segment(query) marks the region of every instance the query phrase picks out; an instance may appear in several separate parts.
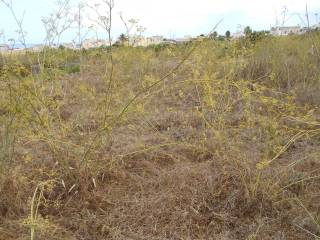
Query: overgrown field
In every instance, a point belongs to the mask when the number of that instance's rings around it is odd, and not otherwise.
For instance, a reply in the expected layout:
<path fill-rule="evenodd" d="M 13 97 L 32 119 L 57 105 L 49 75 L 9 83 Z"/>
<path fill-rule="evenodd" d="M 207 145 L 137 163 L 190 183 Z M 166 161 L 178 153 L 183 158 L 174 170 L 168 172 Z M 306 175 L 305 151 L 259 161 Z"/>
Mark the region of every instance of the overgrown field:
<path fill-rule="evenodd" d="M 145 48 L 120 47 L 79 51 L 46 49 L 42 52 L 0 56 L 0 239 L 71 239 L 84 240 L 107 239 L 131 240 L 200 239 L 224 240 L 243 239 L 316 239 L 320 232 L 320 37 L 314 34 L 303 36 L 271 37 L 252 43 L 244 39 L 235 41 L 218 41 L 202 39 L 186 45 L 157 46 Z"/>

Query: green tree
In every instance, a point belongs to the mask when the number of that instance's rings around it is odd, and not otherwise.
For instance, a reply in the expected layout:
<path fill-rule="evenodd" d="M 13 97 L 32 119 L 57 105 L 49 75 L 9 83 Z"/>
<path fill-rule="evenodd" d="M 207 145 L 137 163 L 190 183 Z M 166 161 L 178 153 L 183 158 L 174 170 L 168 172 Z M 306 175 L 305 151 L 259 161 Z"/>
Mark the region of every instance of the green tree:
<path fill-rule="evenodd" d="M 215 30 L 212 34 L 213 39 L 216 39 L 218 36 L 217 30 L 216 32 Z"/>
<path fill-rule="evenodd" d="M 250 36 L 251 43 L 252 42 L 256 42 L 261 40 L 269 35 L 269 32 L 265 31 L 253 31 Z"/>
<path fill-rule="evenodd" d="M 252 33 L 252 28 L 251 30 L 250 26 L 247 26 L 244 30 L 245 37 L 248 38 L 250 37 Z"/>
<path fill-rule="evenodd" d="M 228 29 L 228 31 L 226 31 L 225 35 L 226 39 L 230 39 L 231 35 L 231 33 Z"/>
<path fill-rule="evenodd" d="M 212 39 L 216 39 L 218 35 L 219 34 L 215 31 L 212 33 L 210 33 L 209 38 Z"/>
<path fill-rule="evenodd" d="M 216 38 L 220 41 L 224 41 L 225 40 L 225 36 L 221 35 L 220 35 Z"/>
<path fill-rule="evenodd" d="M 124 34 L 123 33 L 119 36 L 118 41 L 121 42 L 119 43 L 123 45 L 128 42 L 128 37 Z"/>

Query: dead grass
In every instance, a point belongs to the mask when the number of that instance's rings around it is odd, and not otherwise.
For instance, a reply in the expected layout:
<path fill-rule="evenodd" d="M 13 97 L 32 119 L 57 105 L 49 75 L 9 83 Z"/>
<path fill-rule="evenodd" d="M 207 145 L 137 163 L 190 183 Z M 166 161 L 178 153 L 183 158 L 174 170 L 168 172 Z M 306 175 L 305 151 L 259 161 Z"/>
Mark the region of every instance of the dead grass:
<path fill-rule="evenodd" d="M 66 74 L 56 70 L 42 75 L 22 77 L 6 73 L 2 75 L 1 89 L 10 88 L 13 94 L 0 98 L 1 133 L 8 129 L 16 138 L 13 161 L 9 163 L 2 159 L 3 169 L 0 179 L 0 239 L 30 239 L 30 229 L 35 228 L 35 239 L 150 239 L 155 240 L 178 239 L 313 239 L 320 234 L 318 226 L 319 210 L 319 113 L 316 104 L 317 94 L 312 87 L 319 76 L 309 59 L 310 67 L 304 66 L 304 71 L 310 71 L 305 79 L 305 95 L 312 96 L 312 100 L 306 97 L 302 101 L 301 92 L 296 93 L 300 86 L 300 78 L 296 74 L 291 86 L 275 84 L 271 81 L 288 82 L 281 75 L 269 74 L 269 69 L 277 73 L 278 69 L 264 61 L 281 61 L 272 57 L 268 60 L 262 57 L 261 48 L 240 49 L 237 43 L 218 43 L 208 40 L 174 74 L 167 77 L 158 87 L 145 92 L 130 107 L 122 118 L 117 117 L 128 101 L 138 92 L 156 82 L 178 63 L 188 51 L 180 47 L 169 47 L 156 52 L 152 49 L 116 48 L 114 54 L 115 66 L 112 104 L 105 120 L 104 115 L 105 84 L 104 73 L 108 58 L 101 49 L 85 54 L 80 73 Z M 41 186 L 34 204 L 39 207 L 37 213 L 30 221 L 30 208 L 36 186 Z M 282 43 L 272 42 L 267 49 L 280 48 Z M 84 163 L 80 161 L 89 146 L 91 150 Z M 281 152 L 292 137 L 302 135 Z M 8 124 L 13 113 L 17 116 L 12 125 Z M 261 63 L 252 65 L 252 56 Z M 299 44 L 309 44 L 307 40 L 299 39 Z M 300 64 L 300 58 L 293 58 L 294 64 Z M 268 73 L 267 78 L 256 79 Z M 282 53 L 291 55 L 285 48 Z M 5 140 L 3 133 L 0 141 Z"/>

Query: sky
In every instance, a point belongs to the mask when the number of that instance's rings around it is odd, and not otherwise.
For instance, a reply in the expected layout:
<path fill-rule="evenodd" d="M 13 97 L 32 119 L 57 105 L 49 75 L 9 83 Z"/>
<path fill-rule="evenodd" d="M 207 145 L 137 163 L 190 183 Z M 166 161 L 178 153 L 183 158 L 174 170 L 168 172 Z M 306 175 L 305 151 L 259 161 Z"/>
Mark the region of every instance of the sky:
<path fill-rule="evenodd" d="M 269 30 L 271 26 L 275 25 L 277 18 L 279 23 L 283 23 L 283 8 L 285 5 L 288 10 L 286 16 L 289 20 L 284 25 L 289 25 L 306 24 L 306 4 L 308 5 L 309 17 L 312 25 L 320 21 L 320 0 L 213 0 L 115 0 L 115 7 L 113 11 L 113 27 L 112 32 L 114 38 L 125 32 L 125 28 L 120 19 L 119 14 L 121 11 L 126 19 L 134 18 L 139 19 L 139 23 L 147 29 L 143 34 L 147 36 L 158 35 L 162 35 L 169 38 L 176 38 L 188 35 L 195 36 L 208 33 L 221 19 L 223 20 L 216 30 L 221 34 L 228 30 L 235 34 L 242 26 L 250 26 L 255 30 Z M 23 26 L 27 34 L 27 43 L 42 43 L 45 37 L 44 28 L 41 21 L 42 17 L 48 16 L 55 8 L 55 0 L 12 0 L 16 15 L 21 17 L 25 11 Z M 5 32 L 2 35 L 2 42 L 10 38 L 17 38 L 16 31 L 17 27 L 9 10 L 0 3 L 0 32 Z M 62 37 L 62 41 L 68 42 L 75 37 L 75 31 L 68 31 Z M 84 0 L 91 5 L 100 0 Z M 105 38 L 103 32 L 99 31 L 98 38 Z M 79 0 L 71 0 L 73 6 L 76 6 Z M 104 11 L 103 6 L 99 6 L 99 10 Z M 88 17 L 93 18 L 91 12 Z M 93 33 L 87 36 L 92 37 Z"/>

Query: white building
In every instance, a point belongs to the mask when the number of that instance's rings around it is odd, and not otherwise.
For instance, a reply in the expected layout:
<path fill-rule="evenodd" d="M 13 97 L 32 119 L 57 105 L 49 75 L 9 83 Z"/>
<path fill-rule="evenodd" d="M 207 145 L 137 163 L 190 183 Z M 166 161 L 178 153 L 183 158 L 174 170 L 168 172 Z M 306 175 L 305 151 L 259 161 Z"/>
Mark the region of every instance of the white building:
<path fill-rule="evenodd" d="M 191 41 L 192 41 L 192 37 L 187 36 L 183 38 L 177 38 L 173 40 L 178 44 L 182 44 L 187 43 Z"/>
<path fill-rule="evenodd" d="M 156 44 L 160 44 L 164 41 L 164 37 L 162 36 L 151 36 L 153 37 L 148 37 L 147 40 L 148 45 Z"/>
<path fill-rule="evenodd" d="M 129 37 L 129 45 L 134 47 L 141 46 L 145 47 L 147 46 L 160 44 L 164 42 L 164 40 L 163 36 L 157 36 L 147 37 L 147 38 L 143 36 L 137 35 L 133 35 Z"/>
<path fill-rule="evenodd" d="M 166 44 L 176 44 L 176 43 L 175 39 L 164 39 L 163 43 Z"/>
<path fill-rule="evenodd" d="M 281 36 L 294 35 L 298 35 L 303 34 L 307 32 L 307 30 L 306 28 L 302 28 L 299 26 L 281 26 L 277 27 L 272 27 L 270 33 L 271 35 L 276 36 Z"/>
<path fill-rule="evenodd" d="M 44 50 L 45 46 L 44 44 L 38 44 L 34 45 L 30 48 L 28 48 L 32 51 L 39 52 L 43 50 Z"/>
<path fill-rule="evenodd" d="M 105 40 L 87 39 L 82 43 L 82 48 L 87 49 L 94 48 L 98 48 L 103 46 L 107 46 L 109 45 L 108 41 Z"/>
<path fill-rule="evenodd" d="M 76 44 L 72 43 L 64 43 L 60 45 L 68 49 L 76 49 Z"/>
<path fill-rule="evenodd" d="M 151 45 L 168 44 L 179 44 L 186 43 L 192 41 L 192 37 L 190 36 L 186 36 L 183 38 L 170 39 L 166 39 L 162 36 L 157 35 L 157 36 L 146 37 L 139 35 L 131 35 L 129 38 L 129 46 L 138 47 L 146 47 Z"/>
<path fill-rule="evenodd" d="M 316 24 L 311 27 L 311 29 L 316 30 L 320 30 L 320 23 Z"/>

